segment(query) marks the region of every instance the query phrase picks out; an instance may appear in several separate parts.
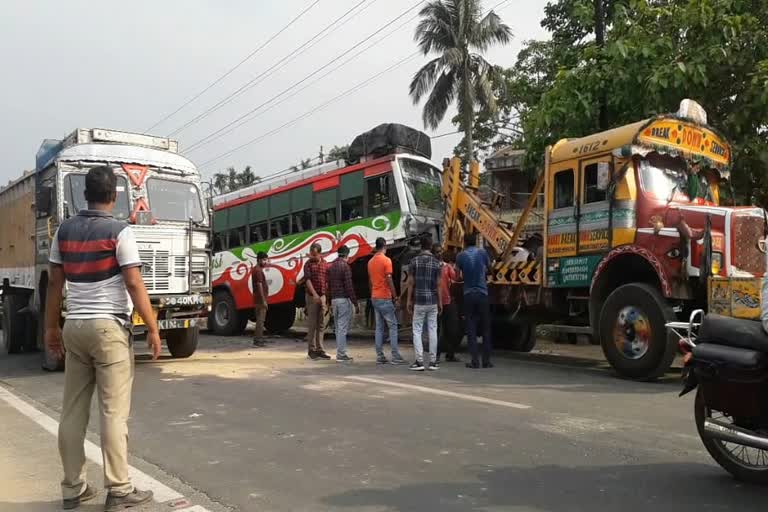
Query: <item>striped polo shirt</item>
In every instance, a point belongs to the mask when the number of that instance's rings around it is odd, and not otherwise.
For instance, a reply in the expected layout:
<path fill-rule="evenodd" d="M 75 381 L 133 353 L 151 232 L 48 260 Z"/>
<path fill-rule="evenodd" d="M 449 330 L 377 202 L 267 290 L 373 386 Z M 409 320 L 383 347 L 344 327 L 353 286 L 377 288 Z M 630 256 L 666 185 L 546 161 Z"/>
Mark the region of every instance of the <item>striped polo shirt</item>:
<path fill-rule="evenodd" d="M 62 266 L 67 283 L 66 307 L 68 319 L 116 319 L 124 323 L 128 321 L 133 307 L 120 270 L 141 265 L 138 248 L 130 228 L 127 224 L 114 219 L 110 213 L 96 210 L 81 210 L 78 215 L 64 221 L 57 231 L 51 245 L 49 262 Z"/>

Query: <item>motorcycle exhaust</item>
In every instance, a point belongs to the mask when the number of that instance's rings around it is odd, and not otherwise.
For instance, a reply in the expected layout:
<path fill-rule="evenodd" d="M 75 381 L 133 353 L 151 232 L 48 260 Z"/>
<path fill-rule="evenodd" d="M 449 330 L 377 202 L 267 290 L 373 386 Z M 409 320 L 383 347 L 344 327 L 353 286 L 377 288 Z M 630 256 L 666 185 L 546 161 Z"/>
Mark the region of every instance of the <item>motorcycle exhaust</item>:
<path fill-rule="evenodd" d="M 763 450 L 768 450 L 768 437 L 758 436 L 752 431 L 710 419 L 705 419 L 704 426 L 704 430 L 709 437 L 723 441 L 737 444 Z"/>

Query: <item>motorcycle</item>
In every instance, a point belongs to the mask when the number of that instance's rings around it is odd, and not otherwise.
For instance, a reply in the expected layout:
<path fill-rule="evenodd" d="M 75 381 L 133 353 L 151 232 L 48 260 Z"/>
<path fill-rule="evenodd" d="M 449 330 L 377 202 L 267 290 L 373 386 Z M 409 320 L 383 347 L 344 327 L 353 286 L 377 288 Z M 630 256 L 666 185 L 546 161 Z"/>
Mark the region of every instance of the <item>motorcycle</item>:
<path fill-rule="evenodd" d="M 694 412 L 697 429 L 704 446 L 717 463 L 739 480 L 768 485 L 768 336 L 759 321 L 735 319 L 712 314 L 706 315 L 701 309 L 692 313 L 689 322 L 670 322 L 666 327 L 678 336 L 680 349 L 684 356 L 683 387 L 680 397 L 696 389 Z"/>

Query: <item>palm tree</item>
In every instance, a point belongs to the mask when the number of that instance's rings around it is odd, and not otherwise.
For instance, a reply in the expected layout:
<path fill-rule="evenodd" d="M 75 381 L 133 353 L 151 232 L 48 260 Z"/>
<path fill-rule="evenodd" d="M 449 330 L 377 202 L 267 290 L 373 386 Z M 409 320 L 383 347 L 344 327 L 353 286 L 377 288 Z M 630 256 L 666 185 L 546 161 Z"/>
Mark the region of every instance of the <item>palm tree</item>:
<path fill-rule="evenodd" d="M 252 169 L 250 165 L 247 165 L 244 169 L 239 175 L 238 181 L 240 187 L 246 187 L 253 184 L 257 182 L 257 178 Z"/>
<path fill-rule="evenodd" d="M 456 100 L 461 121 L 459 126 L 465 135 L 466 160 L 471 161 L 473 154 L 472 130 L 475 108 L 484 108 L 493 113 L 497 108 L 492 85 L 499 82 L 496 76 L 498 72 L 481 54 L 494 44 L 507 44 L 512 36 L 510 28 L 492 11 L 482 17 L 481 0 L 432 0 L 420 12 L 421 20 L 416 29 L 415 38 L 424 56 L 434 52 L 439 55 L 419 69 L 413 77 L 410 86 L 410 94 L 415 105 L 429 92 L 423 108 L 423 121 L 426 127 L 435 130 L 445 116 L 449 106 Z"/>
<path fill-rule="evenodd" d="M 228 176 L 223 173 L 215 173 L 213 181 L 213 188 L 217 194 L 223 194 L 229 191 L 228 186 Z"/>

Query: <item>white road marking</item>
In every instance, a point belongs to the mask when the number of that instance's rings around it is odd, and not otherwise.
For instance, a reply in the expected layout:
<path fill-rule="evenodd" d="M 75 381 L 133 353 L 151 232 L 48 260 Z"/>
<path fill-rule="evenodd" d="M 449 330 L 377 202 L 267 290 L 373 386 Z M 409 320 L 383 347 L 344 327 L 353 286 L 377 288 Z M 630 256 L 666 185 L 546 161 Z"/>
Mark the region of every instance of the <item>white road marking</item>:
<path fill-rule="evenodd" d="M 345 378 L 352 380 L 401 388 L 447 397 L 456 398 L 469 401 L 510 408 L 521 409 L 529 409 L 531 406 L 523 404 L 460 393 L 438 389 L 422 386 L 384 380 L 375 378 L 354 376 L 349 376 Z"/>
<path fill-rule="evenodd" d="M 0 385 L 0 396 L 5 402 L 36 423 L 49 433 L 56 437 L 58 436 L 58 422 L 21 399 Z M 185 496 L 158 481 L 145 473 L 129 465 L 129 473 L 132 481 L 138 489 L 153 491 L 155 502 L 162 503 L 179 499 Z M 103 466 L 102 449 L 86 438 L 85 443 L 85 454 L 88 459 L 99 466 Z M 200 505 L 182 509 L 186 512 L 211 512 Z"/>

